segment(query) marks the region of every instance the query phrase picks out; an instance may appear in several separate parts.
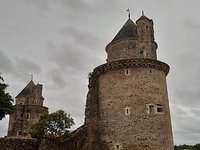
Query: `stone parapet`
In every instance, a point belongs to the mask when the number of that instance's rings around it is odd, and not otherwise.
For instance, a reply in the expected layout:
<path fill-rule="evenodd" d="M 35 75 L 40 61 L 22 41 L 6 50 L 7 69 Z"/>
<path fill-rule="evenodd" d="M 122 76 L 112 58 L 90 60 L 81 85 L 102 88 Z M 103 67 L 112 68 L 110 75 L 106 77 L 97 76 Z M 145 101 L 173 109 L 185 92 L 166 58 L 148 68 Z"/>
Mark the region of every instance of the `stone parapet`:
<path fill-rule="evenodd" d="M 108 63 L 106 63 L 97 67 L 93 70 L 93 72 L 95 75 L 99 75 L 112 70 L 125 68 L 132 67 L 140 67 L 138 66 L 143 67 L 154 68 L 164 72 L 167 75 L 169 72 L 170 67 L 167 64 L 157 60 L 151 59 L 146 59 L 140 58 L 142 59 L 132 59 L 120 60 Z"/>

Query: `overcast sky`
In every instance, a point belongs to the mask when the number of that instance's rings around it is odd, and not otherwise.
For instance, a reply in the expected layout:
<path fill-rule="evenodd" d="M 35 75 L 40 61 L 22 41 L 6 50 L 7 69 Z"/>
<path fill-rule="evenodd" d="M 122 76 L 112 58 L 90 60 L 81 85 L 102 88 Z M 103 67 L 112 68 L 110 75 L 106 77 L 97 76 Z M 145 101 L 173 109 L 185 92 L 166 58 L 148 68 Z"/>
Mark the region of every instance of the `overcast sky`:
<path fill-rule="evenodd" d="M 87 90 L 88 78 L 88 74 L 95 67 L 106 62 L 106 56 L 105 47 L 113 38 L 127 20 L 127 8 L 131 9 L 131 20 L 136 21 L 141 15 L 141 11 L 144 10 L 146 16 L 154 20 L 155 39 L 159 47 L 157 51 L 159 60 L 163 61 L 169 64 L 171 68 L 169 75 L 167 76 L 169 100 L 170 101 L 174 140 L 175 144 L 191 144 L 200 143 L 200 82 L 199 78 L 200 68 L 200 5 L 200 0 L 96 0 L 95 1 L 89 0 L 0 0 L 0 71 L 6 82 L 10 85 L 7 90 L 14 98 L 26 85 L 30 80 L 30 75 L 33 74 L 35 83 L 40 83 L 44 85 L 43 94 L 45 98 L 44 105 L 48 107 L 50 112 L 62 109 L 71 115 L 75 120 L 76 124 L 75 128 L 83 124 Z M 8 117 L 0 122 L 0 136 L 5 136 L 7 133 Z"/>

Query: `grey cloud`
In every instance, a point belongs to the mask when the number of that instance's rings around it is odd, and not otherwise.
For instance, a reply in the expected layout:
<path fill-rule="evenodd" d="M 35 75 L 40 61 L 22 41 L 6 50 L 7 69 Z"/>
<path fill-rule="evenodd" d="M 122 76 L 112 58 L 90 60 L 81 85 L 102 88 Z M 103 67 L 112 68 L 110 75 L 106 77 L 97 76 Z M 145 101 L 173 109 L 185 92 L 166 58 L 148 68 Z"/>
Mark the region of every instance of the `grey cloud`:
<path fill-rule="evenodd" d="M 22 58 L 23 59 L 17 58 L 15 59 L 16 63 L 16 66 L 20 69 L 18 70 L 22 70 L 32 73 L 30 72 L 36 73 L 40 73 L 42 70 L 40 66 L 33 62 L 29 60 Z"/>
<path fill-rule="evenodd" d="M 199 90 L 200 92 L 200 86 L 199 88 L 200 81 L 198 80 L 199 76 L 200 68 L 199 69 L 200 63 L 200 56 L 197 56 L 199 55 L 191 52 L 193 51 L 189 51 L 192 53 L 190 53 L 184 50 L 182 54 L 179 55 L 181 56 L 177 56 L 177 58 L 176 65 L 175 63 L 172 67 L 171 73 L 172 71 L 172 76 L 171 76 L 173 81 L 170 86 L 172 93 L 176 98 L 176 103 L 187 106 L 193 106 L 200 105 L 200 95 Z"/>
<path fill-rule="evenodd" d="M 49 49 L 50 59 L 54 62 L 60 67 L 69 71 L 75 71 L 81 69 L 79 70 L 83 70 L 85 69 L 87 64 L 86 64 L 82 62 L 84 57 L 83 58 L 85 52 L 84 49 L 80 49 L 76 47 L 76 45 L 72 47 L 71 45 L 64 45 L 60 48 L 52 49 L 54 46 L 50 48 L 51 45 L 48 45 Z"/>
<path fill-rule="evenodd" d="M 91 7 L 90 8 L 90 3 L 86 2 L 88 1 L 82 0 L 55 0 L 57 1 L 53 0 L 33 0 L 35 1 L 29 0 L 28 3 L 31 4 L 35 5 L 35 6 L 40 8 L 41 9 L 49 10 L 53 9 L 57 9 L 56 8 L 61 6 L 62 7 L 64 6 L 66 10 L 68 13 L 73 12 L 75 14 L 79 11 L 84 12 L 88 11 Z"/>
<path fill-rule="evenodd" d="M 91 33 L 87 31 L 79 30 L 73 27 L 66 27 L 68 28 L 64 28 L 60 30 L 60 33 L 66 36 L 66 39 L 71 40 L 72 43 L 73 41 L 73 44 L 80 44 L 82 46 L 93 48 L 93 51 L 95 51 L 97 47 L 99 47 L 102 43 L 99 38 L 98 38 Z"/>
<path fill-rule="evenodd" d="M 200 95 L 199 90 L 200 90 L 199 88 L 197 92 L 197 90 L 193 88 L 193 89 L 188 87 L 184 87 L 182 88 L 176 89 L 176 95 L 175 95 L 178 99 L 178 103 L 186 106 L 199 106 L 200 104 Z"/>
<path fill-rule="evenodd" d="M 8 73 L 12 72 L 13 68 L 14 68 L 13 63 L 8 57 L 9 56 L 5 55 L 1 50 L 0 53 L 0 72 L 4 73 L 2 72 L 8 72 Z"/>
<path fill-rule="evenodd" d="M 191 113 L 192 113 L 197 117 L 199 118 L 200 116 L 200 109 L 198 108 L 193 108 L 191 109 Z"/>
<path fill-rule="evenodd" d="M 99 45 L 102 43 L 98 38 L 91 33 L 86 31 L 80 31 L 77 29 L 70 27 L 66 28 L 64 28 L 59 32 L 66 36 L 64 36 L 66 40 L 64 41 L 67 41 L 60 46 L 55 46 L 53 42 L 49 42 L 48 45 L 48 53 L 51 60 L 56 64 L 63 69 L 70 71 L 81 72 L 79 71 L 88 70 L 93 66 L 101 64 L 102 62 L 101 56 L 105 53 L 104 50 L 101 49 Z"/>
<path fill-rule="evenodd" d="M 36 74 L 41 72 L 41 67 L 35 63 L 34 63 L 31 61 L 23 58 L 18 58 L 11 60 L 7 57 L 7 55 L 0 51 L 0 68 L 2 73 L 7 73 L 14 77 L 18 79 L 22 79 L 23 80 L 28 76 L 33 73 Z"/>
<path fill-rule="evenodd" d="M 83 124 L 84 112 L 86 96 L 83 96 L 86 94 L 87 88 L 84 87 L 87 87 L 83 84 L 79 84 L 83 82 L 78 78 L 76 81 L 76 83 L 74 80 L 66 86 L 61 89 L 57 90 L 56 89 L 56 94 L 55 91 L 56 87 L 53 88 L 55 89 L 49 89 L 48 95 L 45 96 L 46 100 L 46 106 L 48 106 L 49 107 L 51 112 L 56 110 L 61 109 L 65 110 L 67 113 L 71 114 L 72 117 L 76 119 L 76 127 L 78 127 Z M 68 76 L 65 76 L 65 78 L 68 78 Z M 53 92 L 50 92 L 51 91 Z M 64 91 L 66 92 L 63 92 Z M 53 106 L 55 107 L 52 107 Z"/>
<path fill-rule="evenodd" d="M 60 88 L 64 88 L 66 85 L 66 83 L 64 77 L 63 78 L 62 74 L 59 69 L 53 69 L 51 72 L 51 78 L 53 82 L 53 87 L 56 88 L 56 87 Z"/>
<path fill-rule="evenodd" d="M 192 18 L 186 18 L 184 21 L 185 26 L 190 28 L 190 30 L 194 30 L 195 31 L 199 29 L 200 29 L 200 25 L 198 21 L 197 19 L 196 21 L 196 17 L 198 16 L 196 16 Z"/>
<path fill-rule="evenodd" d="M 173 123 L 173 130 L 175 134 L 174 135 L 175 143 L 178 144 L 184 143 L 193 144 L 198 143 L 198 142 L 200 135 L 200 127 L 199 129 L 200 120 L 196 118 L 195 114 L 194 116 L 192 110 L 187 107 L 184 107 L 174 104 L 172 106 L 172 119 L 176 121 L 174 122 Z M 193 142 L 188 142 L 191 141 Z"/>

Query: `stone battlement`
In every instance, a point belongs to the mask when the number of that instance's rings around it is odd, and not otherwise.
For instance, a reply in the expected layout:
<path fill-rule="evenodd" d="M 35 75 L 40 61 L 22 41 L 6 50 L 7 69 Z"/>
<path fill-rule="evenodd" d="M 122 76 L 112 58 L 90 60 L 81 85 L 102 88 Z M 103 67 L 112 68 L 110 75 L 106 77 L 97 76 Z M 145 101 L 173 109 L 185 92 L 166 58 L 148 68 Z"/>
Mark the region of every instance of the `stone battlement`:
<path fill-rule="evenodd" d="M 95 75 L 99 75 L 106 72 L 116 69 L 120 69 L 124 68 L 141 66 L 143 67 L 154 68 L 159 70 L 165 72 L 166 76 L 168 73 L 170 68 L 167 64 L 157 60 L 149 59 L 144 59 L 140 58 L 142 59 L 132 59 L 120 60 L 108 63 L 106 63 L 97 67 L 93 70 L 93 72 Z"/>

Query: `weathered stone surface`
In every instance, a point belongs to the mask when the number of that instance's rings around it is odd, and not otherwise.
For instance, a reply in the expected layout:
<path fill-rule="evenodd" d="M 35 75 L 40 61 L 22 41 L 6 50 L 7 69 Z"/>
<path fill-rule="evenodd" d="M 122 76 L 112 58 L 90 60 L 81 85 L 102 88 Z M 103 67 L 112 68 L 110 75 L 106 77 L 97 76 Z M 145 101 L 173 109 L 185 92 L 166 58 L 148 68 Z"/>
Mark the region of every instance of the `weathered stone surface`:
<path fill-rule="evenodd" d="M 11 138 L 0 138 L 0 149 L 3 150 L 39 150 L 39 146 L 36 139 L 27 139 Z"/>
<path fill-rule="evenodd" d="M 43 101 L 44 99 L 42 95 L 42 85 L 40 84 L 35 85 L 33 82 L 34 81 L 30 81 L 26 87 L 16 96 L 16 100 L 15 111 L 10 115 L 8 132 L 8 136 L 12 137 L 21 136 L 30 136 L 28 133 L 28 131 L 31 127 L 34 124 L 39 120 L 41 115 L 45 113 L 48 113 L 48 108 L 43 106 Z"/>
<path fill-rule="evenodd" d="M 135 68 L 129 68 L 130 74 L 125 76 L 125 69 L 121 69 L 110 71 L 106 73 L 99 76 L 99 91 L 98 95 L 99 99 L 99 124 L 100 136 L 102 141 L 107 143 L 111 148 L 115 149 L 116 145 L 120 145 L 121 149 L 135 149 L 135 146 L 144 145 L 149 148 L 154 147 L 154 150 L 158 150 L 162 149 L 166 150 L 170 150 L 173 148 L 168 146 L 172 144 L 171 134 L 170 129 L 171 129 L 168 100 L 167 93 L 166 84 L 165 73 L 153 68 L 148 68 L 139 67 Z M 150 104 L 156 107 L 157 105 L 162 106 L 162 112 L 159 112 L 147 113 L 148 107 L 149 103 Z M 130 109 L 129 115 L 126 115 L 126 108 Z"/>
<path fill-rule="evenodd" d="M 89 80 L 89 89 L 86 108 L 86 121 L 88 133 L 88 141 L 93 141 L 85 143 L 89 147 L 95 147 L 92 149 L 97 150 L 107 149 L 114 150 L 118 149 L 131 150 L 173 150 L 173 143 L 168 96 L 167 91 L 166 76 L 169 71 L 169 65 L 157 60 L 156 52 L 157 46 L 156 42 L 154 40 L 153 21 L 142 16 L 137 22 L 138 37 L 130 37 L 122 39 L 109 43 L 106 49 L 108 55 L 107 60 L 108 62 L 95 68 Z"/>

